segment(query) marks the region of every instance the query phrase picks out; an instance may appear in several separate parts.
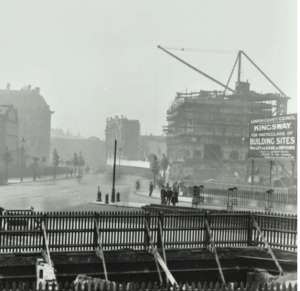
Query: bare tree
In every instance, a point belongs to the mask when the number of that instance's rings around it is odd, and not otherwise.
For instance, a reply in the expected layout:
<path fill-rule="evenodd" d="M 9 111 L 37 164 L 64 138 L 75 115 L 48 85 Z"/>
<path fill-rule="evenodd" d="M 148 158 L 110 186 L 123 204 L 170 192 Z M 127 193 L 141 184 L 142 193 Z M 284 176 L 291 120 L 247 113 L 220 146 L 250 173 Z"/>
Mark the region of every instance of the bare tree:
<path fill-rule="evenodd" d="M 57 167 L 60 163 L 60 158 L 56 149 L 54 149 L 53 154 L 53 158 L 52 163 L 54 166 L 54 179 L 56 179 L 56 169 Z"/>

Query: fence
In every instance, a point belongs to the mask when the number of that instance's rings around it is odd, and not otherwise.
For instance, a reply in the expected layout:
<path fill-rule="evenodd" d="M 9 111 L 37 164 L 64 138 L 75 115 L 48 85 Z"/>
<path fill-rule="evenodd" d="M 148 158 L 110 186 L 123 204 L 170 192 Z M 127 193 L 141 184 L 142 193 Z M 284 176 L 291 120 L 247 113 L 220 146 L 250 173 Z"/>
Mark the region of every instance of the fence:
<path fill-rule="evenodd" d="M 239 189 L 229 194 L 228 189 L 214 188 L 204 188 L 204 194 L 202 194 L 205 204 L 226 205 L 228 201 L 232 199 L 236 199 L 236 205 L 239 207 L 255 209 L 264 209 L 266 204 L 271 203 L 273 209 L 280 210 L 286 210 L 297 211 L 297 195 L 290 193 L 275 192 L 269 195 L 265 192 L 254 192 L 246 190 L 241 190 Z M 189 197 L 193 197 L 193 187 L 189 187 L 187 192 Z"/>
<path fill-rule="evenodd" d="M 177 212 L 167 213 L 157 212 L 147 213 L 138 211 L 134 212 L 53 212 L 44 213 L 34 212 L 13 212 L 0 212 L 0 252 L 38 252 L 45 247 L 46 242 L 42 226 L 45 226 L 46 236 L 50 251 L 75 251 L 94 250 L 97 246 L 97 227 L 104 250 L 113 250 L 126 248 L 137 249 L 143 249 L 149 246 L 150 237 L 147 231 L 146 221 L 149 226 L 151 239 L 159 249 L 164 241 L 165 248 L 200 248 L 209 246 L 208 231 L 205 226 L 205 221 L 207 220 L 211 230 L 217 247 L 263 245 L 262 240 L 253 226 L 254 218 L 263 232 L 266 240 L 275 248 L 293 251 L 297 251 L 297 216 L 289 215 L 270 214 L 243 212 Z"/>
<path fill-rule="evenodd" d="M 79 291 L 88 290 L 95 291 L 99 290 L 104 291 L 151 291 L 171 291 L 169 290 L 178 291 L 188 290 L 195 291 L 225 291 L 227 286 L 227 291 L 257 291 L 261 290 L 266 291 L 280 290 L 293 291 L 297 291 L 297 283 L 295 283 L 293 287 L 291 283 L 287 284 L 283 283 L 282 284 L 276 283 L 267 284 L 263 285 L 257 284 L 249 284 L 251 283 L 244 284 L 243 282 L 234 284 L 230 283 L 226 286 L 223 284 L 216 283 L 212 283 L 207 284 L 206 282 L 202 285 L 200 282 L 196 284 L 192 283 L 190 286 L 189 283 L 181 284 L 180 282 L 178 286 L 158 286 L 158 284 L 149 282 L 147 285 L 145 283 L 139 284 L 138 282 L 134 283 L 124 284 L 126 283 L 120 284 L 116 282 L 115 284 L 110 284 L 111 288 L 108 288 L 106 282 L 102 286 L 99 284 L 79 284 L 75 287 L 74 283 L 70 284 L 68 282 L 64 283 L 59 283 L 57 290 L 55 284 L 52 285 L 46 284 L 46 288 L 44 290 L 73 291 L 77 290 Z M 4 291 L 8 290 L 15 291 L 26 291 L 33 290 L 31 291 L 43 290 L 41 285 L 40 283 L 37 289 L 35 282 L 30 283 L 28 282 L 24 283 L 20 281 L 18 285 L 14 282 L 11 284 L 7 282 L 4 286 L 2 282 L 0 282 L 0 291 Z"/>

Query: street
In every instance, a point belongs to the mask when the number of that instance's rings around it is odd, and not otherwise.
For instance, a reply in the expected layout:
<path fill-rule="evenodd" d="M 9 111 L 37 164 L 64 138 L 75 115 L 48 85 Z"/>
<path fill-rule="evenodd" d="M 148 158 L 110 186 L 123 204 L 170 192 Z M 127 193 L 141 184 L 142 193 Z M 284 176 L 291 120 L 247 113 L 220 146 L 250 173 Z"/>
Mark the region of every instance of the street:
<path fill-rule="evenodd" d="M 83 177 L 81 184 L 74 178 L 62 179 L 54 181 L 42 181 L 19 183 L 0 186 L 0 207 L 7 209 L 21 209 L 28 210 L 32 206 L 37 211 L 97 211 L 114 210 L 117 208 L 112 206 L 91 204 L 91 202 L 96 201 L 98 188 L 99 185 L 102 193 L 102 200 L 104 201 L 106 193 L 109 193 L 109 202 L 111 198 L 112 182 L 111 175 L 103 174 L 91 174 Z M 120 191 L 121 201 L 135 202 L 140 203 L 160 203 L 157 199 L 134 194 L 133 191 L 136 179 L 140 179 L 143 187 L 146 191 L 149 181 L 135 176 L 126 176 L 116 180 L 116 193 Z"/>

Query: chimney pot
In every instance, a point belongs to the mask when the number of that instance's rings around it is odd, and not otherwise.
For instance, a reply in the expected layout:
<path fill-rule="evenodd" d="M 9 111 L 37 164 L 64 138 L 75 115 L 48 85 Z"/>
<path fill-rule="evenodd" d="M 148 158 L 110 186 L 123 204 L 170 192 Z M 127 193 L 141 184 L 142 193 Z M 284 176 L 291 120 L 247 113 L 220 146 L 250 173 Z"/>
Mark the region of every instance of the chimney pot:
<path fill-rule="evenodd" d="M 31 85 L 28 85 L 27 87 L 29 92 L 31 89 Z"/>
<path fill-rule="evenodd" d="M 8 83 L 6 87 L 7 90 L 10 90 L 10 84 Z"/>
<path fill-rule="evenodd" d="M 38 93 L 40 93 L 40 88 L 38 87 L 35 88 L 36 93 L 40 94 Z"/>

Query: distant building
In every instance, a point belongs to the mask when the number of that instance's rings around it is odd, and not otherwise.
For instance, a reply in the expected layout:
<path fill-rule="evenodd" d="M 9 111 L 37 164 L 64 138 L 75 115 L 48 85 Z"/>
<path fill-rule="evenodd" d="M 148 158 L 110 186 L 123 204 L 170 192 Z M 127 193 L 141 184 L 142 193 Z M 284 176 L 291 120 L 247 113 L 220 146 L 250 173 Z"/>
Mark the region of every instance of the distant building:
<path fill-rule="evenodd" d="M 79 155 L 80 151 L 84 157 L 86 164 L 91 168 L 89 169 L 97 170 L 100 166 L 104 166 L 105 162 L 104 163 L 105 151 L 105 142 L 101 140 L 97 137 L 92 137 L 85 139 L 72 139 L 51 137 L 50 155 L 49 158 L 50 162 L 52 161 L 54 148 L 56 149 L 59 155 L 63 162 L 70 161 L 73 157 L 75 152 Z"/>
<path fill-rule="evenodd" d="M 19 153 L 18 130 L 18 125 L 19 127 L 18 121 L 17 110 L 11 105 L 0 105 L 0 156 L 2 155 L 7 146 L 8 150 L 12 152 L 13 159 L 13 163 L 18 163 L 19 161 Z M 0 164 L 2 163 L 2 159 L 0 158 Z"/>
<path fill-rule="evenodd" d="M 5 104 L 12 105 L 18 110 L 19 130 L 18 135 L 19 145 L 22 138 L 24 137 L 26 142 L 25 145 L 27 155 L 30 160 L 33 157 L 39 157 L 41 161 L 47 161 L 48 157 L 49 157 L 50 143 L 51 116 L 54 112 L 50 110 L 49 106 L 40 94 L 40 88 L 31 89 L 31 85 L 20 90 L 11 90 L 9 84 L 7 84 L 7 89 L 0 89 L 0 104 Z"/>
<path fill-rule="evenodd" d="M 117 140 L 117 155 L 120 155 L 122 159 L 133 160 L 139 160 L 139 146 L 140 128 L 140 124 L 138 120 L 129 120 L 125 117 L 121 116 L 122 117 L 115 116 L 115 118 L 107 118 L 106 127 L 105 134 L 106 132 L 106 159 L 114 157 L 114 150 L 115 140 Z"/>
<path fill-rule="evenodd" d="M 148 136 L 140 136 L 139 147 L 139 159 L 143 161 L 147 161 L 151 160 L 151 155 L 155 155 L 160 159 L 161 159 L 163 154 L 167 155 L 167 150 L 166 137 L 164 136 L 158 136 L 150 135 Z"/>
<path fill-rule="evenodd" d="M 65 131 L 61 129 L 55 129 L 51 128 L 51 138 L 57 138 L 74 139 L 86 139 L 79 134 L 76 135 L 69 131 L 70 130 Z"/>

